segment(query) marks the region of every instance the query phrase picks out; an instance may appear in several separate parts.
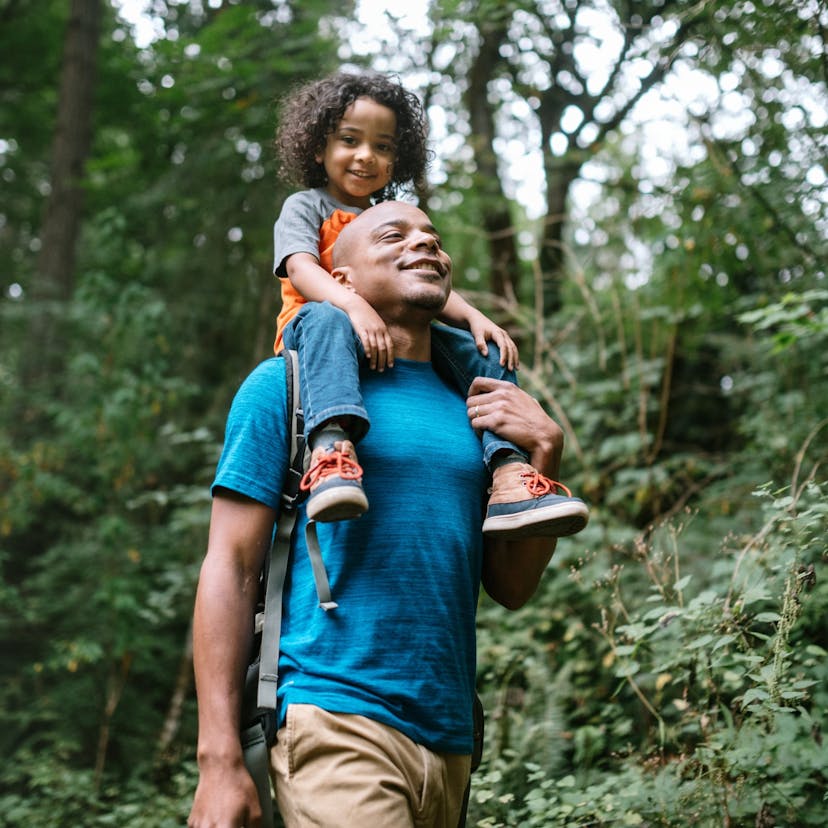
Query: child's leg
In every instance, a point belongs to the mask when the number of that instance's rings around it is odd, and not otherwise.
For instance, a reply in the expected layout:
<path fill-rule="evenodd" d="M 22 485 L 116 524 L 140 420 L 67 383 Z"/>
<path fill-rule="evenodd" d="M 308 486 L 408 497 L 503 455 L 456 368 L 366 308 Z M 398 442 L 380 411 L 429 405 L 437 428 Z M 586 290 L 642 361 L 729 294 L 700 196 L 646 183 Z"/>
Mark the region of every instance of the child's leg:
<path fill-rule="evenodd" d="M 489 343 L 489 355 L 485 357 L 481 355 L 471 334 L 467 331 L 442 325 L 432 325 L 432 352 L 435 370 L 461 392 L 465 398 L 475 377 L 481 376 L 517 383 L 515 371 L 500 365 L 500 353 L 496 345 Z M 516 462 L 528 462 L 527 453 L 514 444 L 501 438 L 491 431 L 484 431 L 481 436 L 484 454 L 484 462 L 491 473 L 504 458 Z"/>
<path fill-rule="evenodd" d="M 588 509 L 581 499 L 573 497 L 565 486 L 542 475 L 530 465 L 525 451 L 494 433 L 486 431 L 481 435 L 485 462 L 492 475 L 492 487 L 483 530 L 486 535 L 508 537 L 531 536 L 550 536 L 559 537 L 574 534 L 584 528 L 588 519 Z M 432 328 L 432 353 L 436 370 L 466 396 L 474 377 L 482 376 L 516 383 L 516 374 L 499 364 L 499 349 L 490 342 L 488 357 L 481 356 L 470 333 L 461 330 L 435 324 Z"/>
<path fill-rule="evenodd" d="M 349 423 L 348 435 L 355 444 L 368 432 L 369 420 L 362 398 L 359 375 L 360 362 L 364 357 L 361 346 L 345 313 L 327 302 L 308 302 L 283 331 L 284 347 L 297 350 L 300 373 L 300 393 L 305 419 L 305 434 L 307 438 L 327 421 L 343 419 Z"/>
<path fill-rule="evenodd" d="M 362 470 L 357 461 L 354 446 L 368 431 L 369 421 L 362 399 L 359 377 L 359 365 L 363 356 L 360 344 L 345 313 L 329 303 L 307 303 L 285 329 L 283 336 L 285 348 L 297 350 L 299 366 L 300 394 L 305 420 L 305 436 L 311 452 L 310 467 L 301 484 L 302 488 L 310 492 L 307 507 L 308 516 L 320 522 L 326 522 L 357 517 L 367 510 L 368 504 L 361 484 Z"/>

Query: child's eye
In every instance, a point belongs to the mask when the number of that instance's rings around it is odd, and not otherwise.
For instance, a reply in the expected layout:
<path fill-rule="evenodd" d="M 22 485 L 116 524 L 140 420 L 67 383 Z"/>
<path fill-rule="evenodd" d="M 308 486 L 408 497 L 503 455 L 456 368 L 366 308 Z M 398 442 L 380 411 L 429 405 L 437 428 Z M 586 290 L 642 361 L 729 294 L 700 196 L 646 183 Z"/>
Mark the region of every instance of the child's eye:
<path fill-rule="evenodd" d="M 348 135 L 341 135 L 340 140 L 344 143 L 348 145 L 352 145 L 356 143 L 355 137 Z"/>
<path fill-rule="evenodd" d="M 387 153 L 391 154 L 395 152 L 395 147 L 391 144 L 378 144 L 376 148 L 378 152 Z"/>

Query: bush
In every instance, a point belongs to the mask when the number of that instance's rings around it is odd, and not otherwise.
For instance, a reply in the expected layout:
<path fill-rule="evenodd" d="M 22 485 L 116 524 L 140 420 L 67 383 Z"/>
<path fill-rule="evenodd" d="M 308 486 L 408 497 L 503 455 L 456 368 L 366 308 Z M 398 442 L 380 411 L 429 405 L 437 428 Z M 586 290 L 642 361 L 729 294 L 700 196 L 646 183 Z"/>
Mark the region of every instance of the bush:
<path fill-rule="evenodd" d="M 828 673 L 821 608 L 825 606 L 826 587 L 816 582 L 815 571 L 825 562 L 828 509 L 825 487 L 810 482 L 797 493 L 756 491 L 765 522 L 750 536 L 724 538 L 717 553 L 693 545 L 690 527 L 701 514 L 662 524 L 615 548 L 613 566 L 599 555 L 570 562 L 569 579 L 554 571 L 532 604 L 513 617 L 488 604 L 481 610 L 481 679 L 488 712 L 487 749 L 481 771 L 474 777 L 470 826 L 672 825 L 823 825 L 828 747 L 822 744 Z"/>

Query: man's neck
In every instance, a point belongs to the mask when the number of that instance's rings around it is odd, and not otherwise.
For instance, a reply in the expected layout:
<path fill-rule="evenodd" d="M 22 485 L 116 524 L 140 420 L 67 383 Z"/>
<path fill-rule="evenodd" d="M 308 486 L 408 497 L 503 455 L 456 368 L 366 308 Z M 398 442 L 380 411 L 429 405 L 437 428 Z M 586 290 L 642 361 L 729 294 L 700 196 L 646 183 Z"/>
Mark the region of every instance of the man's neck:
<path fill-rule="evenodd" d="M 425 362 L 431 362 L 431 345 L 430 326 L 424 330 L 420 328 L 414 329 L 403 327 L 389 326 L 389 332 L 394 344 L 394 353 L 396 358 Z"/>

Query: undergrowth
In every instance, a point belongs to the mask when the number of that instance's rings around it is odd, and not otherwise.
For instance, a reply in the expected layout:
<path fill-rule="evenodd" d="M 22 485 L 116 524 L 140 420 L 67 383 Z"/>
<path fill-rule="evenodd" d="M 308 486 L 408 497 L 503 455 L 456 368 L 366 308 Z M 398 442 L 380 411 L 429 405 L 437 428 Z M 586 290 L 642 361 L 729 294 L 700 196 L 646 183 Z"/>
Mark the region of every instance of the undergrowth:
<path fill-rule="evenodd" d="M 704 516 L 687 514 L 649 529 L 628 542 L 617 544 L 609 555 L 589 554 L 570 562 L 568 577 L 557 566 L 529 606 L 512 616 L 489 604 L 481 610 L 480 683 L 488 713 L 484 766 L 474 778 L 469 824 L 483 828 L 510 826 L 689 825 L 729 826 L 824 825 L 828 747 L 822 743 L 828 693 L 825 622 L 822 615 L 828 588 L 816 575 L 827 554 L 828 502 L 824 488 L 809 481 L 797 491 L 756 490 L 758 527 L 752 535 L 726 537 L 718 549 L 700 548 L 692 526 Z M 535 614 L 552 618 L 546 623 L 536 621 Z"/>

